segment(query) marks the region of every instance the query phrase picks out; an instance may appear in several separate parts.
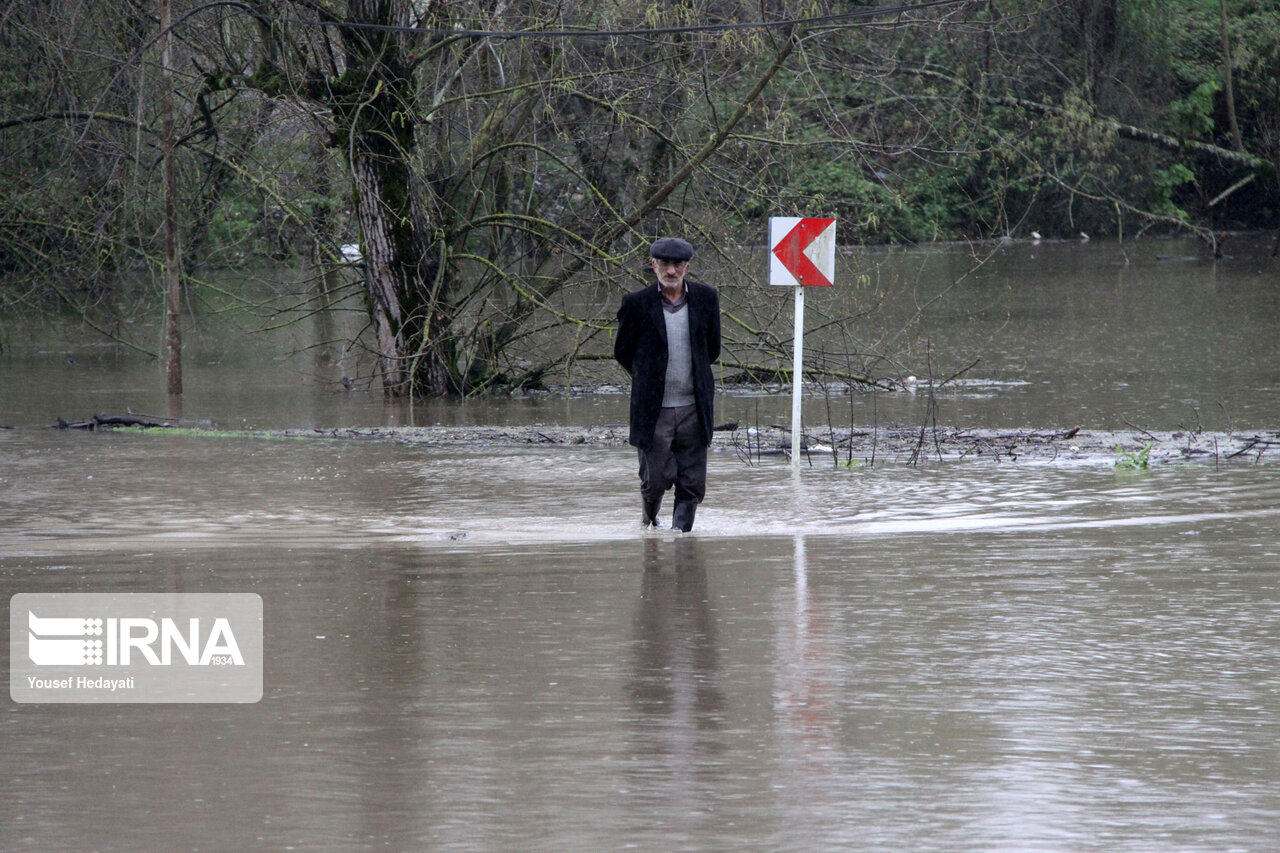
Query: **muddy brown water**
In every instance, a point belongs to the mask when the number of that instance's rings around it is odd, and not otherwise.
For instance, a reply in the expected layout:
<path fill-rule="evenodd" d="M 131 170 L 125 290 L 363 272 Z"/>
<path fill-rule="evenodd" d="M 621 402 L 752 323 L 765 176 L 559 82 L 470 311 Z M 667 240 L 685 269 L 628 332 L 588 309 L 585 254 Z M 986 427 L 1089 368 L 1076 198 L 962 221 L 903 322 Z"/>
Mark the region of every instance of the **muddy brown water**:
<path fill-rule="evenodd" d="M 254 592 L 264 599 L 264 698 L 248 705 L 34 705 L 7 701 L 0 709 L 0 848 L 20 850 L 597 850 L 601 849 L 1023 851 L 1271 850 L 1280 809 L 1280 477 L 1270 460 L 1180 463 L 1122 472 L 1104 458 L 1020 462 L 977 460 L 791 470 L 780 459 L 749 467 L 728 449 L 712 454 L 710 492 L 692 536 L 638 531 L 633 454 L 616 447 L 436 447 L 377 442 L 48 431 L 48 421 L 119 407 L 154 409 L 154 369 L 78 354 L 73 367 L 62 353 L 10 352 L 0 366 L 0 472 L 0 591 L 14 592 Z M 1004 307 L 1007 361 L 941 401 L 940 420 L 1017 427 L 1082 422 L 1086 427 L 1176 429 L 1196 406 L 1207 429 L 1280 425 L 1276 281 L 1192 262 L 1115 265 L 1116 247 L 1058 247 L 1058 276 L 1077 288 L 1099 280 L 1149 312 L 1127 319 L 1136 342 L 1087 321 L 1109 311 L 1093 298 L 1046 293 Z M 226 426 L 378 425 L 389 419 L 379 402 L 304 381 L 269 389 L 246 382 L 246 364 L 193 368 L 184 413 Z M 453 422 L 615 423 L 624 398 L 609 394 L 428 407 L 414 417 Z M 885 419 L 916 417 L 919 395 L 876 401 Z M 727 396 L 721 408 L 751 410 L 788 404 L 770 397 Z M 1022 284 L 1029 260 L 1020 254 L 1008 282 Z M 916 267 L 940 262 L 926 253 L 907 256 Z"/>

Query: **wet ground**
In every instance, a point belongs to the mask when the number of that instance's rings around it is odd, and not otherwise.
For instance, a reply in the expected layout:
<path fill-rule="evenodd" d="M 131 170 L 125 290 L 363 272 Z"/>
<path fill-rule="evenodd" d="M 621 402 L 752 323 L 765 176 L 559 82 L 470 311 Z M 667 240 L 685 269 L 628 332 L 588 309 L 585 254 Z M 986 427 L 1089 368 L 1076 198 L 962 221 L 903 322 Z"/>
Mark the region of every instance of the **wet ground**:
<path fill-rule="evenodd" d="M 1046 462 L 1069 464 L 1109 464 L 1127 469 L 1179 462 L 1205 462 L 1213 464 L 1257 464 L 1280 448 L 1280 430 L 1246 430 L 1227 433 L 1186 430 L 1154 431 L 1139 428 L 1117 431 L 1070 429 L 996 429 L 944 428 L 932 426 L 811 427 L 804 430 L 799 464 L 803 467 L 874 467 L 878 465 L 926 465 L 933 461 Z M 628 426 L 617 424 L 594 427 L 535 426 L 332 428 L 244 431 L 244 437 L 383 441 L 435 447 L 452 446 L 491 448 L 567 446 L 627 447 Z M 713 436 L 712 451 L 731 451 L 746 465 L 764 464 L 765 457 L 791 457 L 791 429 L 780 425 L 750 427 L 734 422 L 720 425 Z"/>

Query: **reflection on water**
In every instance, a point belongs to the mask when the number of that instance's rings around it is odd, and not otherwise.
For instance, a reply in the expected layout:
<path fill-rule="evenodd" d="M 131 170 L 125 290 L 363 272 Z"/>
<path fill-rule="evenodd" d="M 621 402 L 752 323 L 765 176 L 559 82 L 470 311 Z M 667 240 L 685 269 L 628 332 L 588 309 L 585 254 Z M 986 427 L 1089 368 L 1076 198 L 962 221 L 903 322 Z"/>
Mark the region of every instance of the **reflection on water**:
<path fill-rule="evenodd" d="M 532 449 L 499 453 L 337 442 L 253 442 L 154 436 L 80 436 L 21 430 L 0 435 L 0 580 L 5 591 L 235 591 L 262 595 L 267 656 L 264 700 L 253 706 L 0 706 L 0 847 L 7 849 L 729 849 L 894 851 L 1268 849 L 1280 811 L 1280 604 L 1279 483 L 1269 465 L 1182 465 L 1126 476 L 1108 468 L 963 464 L 862 471 L 743 466 L 729 453 L 712 458 L 712 487 L 695 535 L 638 530 L 632 453 L 622 449 Z M 573 471 L 573 488 L 546 473 Z"/>
<path fill-rule="evenodd" d="M 653 538 L 644 541 L 640 592 L 634 619 L 634 637 L 626 695 L 630 699 L 627 797 L 637 814 L 647 814 L 674 837 L 693 838 L 714 833 L 720 785 L 732 771 L 726 756 L 731 747 L 724 733 L 727 725 L 725 692 L 721 689 L 716 630 L 708 586 L 708 573 L 698 540 L 689 537 L 666 543 Z"/>

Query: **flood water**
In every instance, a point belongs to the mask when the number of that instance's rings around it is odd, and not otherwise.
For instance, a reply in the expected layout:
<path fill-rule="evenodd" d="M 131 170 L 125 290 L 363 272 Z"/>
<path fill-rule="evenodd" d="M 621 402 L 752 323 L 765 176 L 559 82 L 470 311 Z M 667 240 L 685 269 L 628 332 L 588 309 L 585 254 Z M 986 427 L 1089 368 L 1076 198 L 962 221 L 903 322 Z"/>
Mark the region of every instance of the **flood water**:
<path fill-rule="evenodd" d="M 713 453 L 706 501 L 692 534 L 641 533 L 633 453 L 620 447 L 451 448 L 357 441 L 78 432 L 43 429 L 54 417 L 162 409 L 155 368 L 77 352 L 72 366 L 60 347 L 15 348 L 0 361 L 0 592 L 235 592 L 260 594 L 264 605 L 265 677 L 262 701 L 242 705 L 0 704 L 0 850 L 855 850 L 859 851 L 1259 851 L 1272 849 L 1280 820 L 1280 476 L 1270 458 L 1162 466 L 1128 473 L 1105 460 L 995 463 L 991 459 L 791 472 L 782 460 L 747 466 L 732 452 Z M 1280 289 L 1264 252 L 1228 267 L 1209 262 L 1115 266 L 1116 247 L 1057 247 L 1060 281 L 1091 290 L 1091 299 L 1052 290 L 1052 275 L 962 322 L 936 317 L 918 333 L 938 345 L 980 326 L 986 368 L 940 400 L 939 422 L 1172 429 L 1199 411 L 1206 429 L 1280 429 Z M 185 414 L 223 427 L 404 422 L 372 396 L 338 392 L 321 382 L 248 383 L 253 360 L 203 365 L 190 370 Z M 625 396 L 592 396 L 426 406 L 413 415 L 419 422 L 616 423 L 625 417 Z M 920 395 L 857 398 L 856 419 L 919 417 Z M 1030 246 L 980 286 L 1007 294 L 1026 282 Z M 784 411 L 789 401 L 772 396 L 726 396 L 726 416 Z M 1094 328 L 1119 302 L 1149 306 L 1123 319 L 1134 340 L 1118 340 L 1115 325 Z M 941 261 L 927 252 L 902 259 L 917 268 Z M 0 629 L 0 659 L 9 660 L 9 631 Z M 808 411 L 825 418 L 825 400 L 810 400 Z"/>

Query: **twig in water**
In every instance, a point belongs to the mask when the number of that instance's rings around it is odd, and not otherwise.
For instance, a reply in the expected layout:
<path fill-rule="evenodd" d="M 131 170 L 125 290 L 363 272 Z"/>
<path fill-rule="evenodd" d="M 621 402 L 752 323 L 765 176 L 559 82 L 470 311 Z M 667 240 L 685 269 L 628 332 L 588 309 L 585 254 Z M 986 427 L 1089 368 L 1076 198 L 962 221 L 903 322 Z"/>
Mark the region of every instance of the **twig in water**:
<path fill-rule="evenodd" d="M 870 461 L 870 466 L 874 468 L 875 459 L 878 443 L 878 390 L 873 389 L 873 422 L 872 449 Z M 852 452 L 852 442 L 851 446 L 850 455 Z"/>
<path fill-rule="evenodd" d="M 932 434 L 939 461 L 943 458 L 936 424 L 937 405 L 931 358 L 931 340 L 926 346 L 926 359 L 929 393 L 924 420 L 921 427 L 917 444 L 908 463 L 914 466 L 920 460 L 926 433 L 932 420 Z M 945 380 L 950 381 L 964 371 L 962 371 Z"/>
<path fill-rule="evenodd" d="M 1222 402 L 1218 401 L 1217 405 L 1221 408 L 1227 419 L 1227 427 L 1226 431 L 1229 436 L 1233 431 L 1233 421 L 1232 417 Z"/>
<path fill-rule="evenodd" d="M 1137 426 L 1129 421 L 1127 418 L 1122 418 L 1124 423 L 1133 429 L 1141 433 L 1153 441 L 1158 441 L 1157 437 L 1145 429 Z"/>
<path fill-rule="evenodd" d="M 827 414 L 829 435 L 833 460 L 833 468 L 839 468 L 839 461 L 836 441 L 833 424 L 829 387 L 823 381 L 822 386 L 824 393 Z"/>

